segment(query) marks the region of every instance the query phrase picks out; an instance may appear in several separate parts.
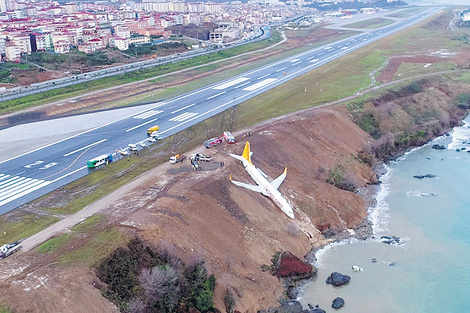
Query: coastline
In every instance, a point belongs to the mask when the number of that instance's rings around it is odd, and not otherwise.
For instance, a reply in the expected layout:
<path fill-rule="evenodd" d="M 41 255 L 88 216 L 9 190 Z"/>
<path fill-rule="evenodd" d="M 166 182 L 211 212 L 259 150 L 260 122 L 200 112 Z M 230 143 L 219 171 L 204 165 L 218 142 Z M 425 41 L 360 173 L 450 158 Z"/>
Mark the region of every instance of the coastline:
<path fill-rule="evenodd" d="M 375 239 L 376 230 L 380 231 L 384 230 L 376 218 L 377 213 L 383 217 L 387 215 L 383 214 L 388 208 L 379 212 L 381 204 L 385 202 L 383 199 L 388 195 L 387 181 L 393 171 L 388 165 L 394 162 L 405 160 L 407 155 L 417 150 L 422 149 L 433 144 L 442 137 L 446 137 L 451 135 L 457 127 L 469 124 L 464 120 L 470 116 L 469 114 L 462 118 L 459 124 L 445 129 L 438 135 L 432 138 L 427 142 L 421 145 L 408 147 L 387 157 L 388 161 L 382 161 L 378 160 L 373 169 L 377 176 L 377 184 L 372 184 L 359 188 L 356 193 L 362 197 L 366 204 L 368 213 L 367 217 L 362 220 L 361 224 L 354 228 L 353 232 L 345 230 L 335 234 L 331 237 L 332 241 L 322 246 L 312 248 L 304 258 L 308 262 L 318 269 L 322 255 L 335 247 L 352 244 L 371 239 Z M 314 277 L 295 282 L 295 287 L 291 290 L 285 290 L 289 300 L 299 301 L 299 294 L 303 294 L 303 287 L 310 283 L 312 283 L 318 278 Z"/>

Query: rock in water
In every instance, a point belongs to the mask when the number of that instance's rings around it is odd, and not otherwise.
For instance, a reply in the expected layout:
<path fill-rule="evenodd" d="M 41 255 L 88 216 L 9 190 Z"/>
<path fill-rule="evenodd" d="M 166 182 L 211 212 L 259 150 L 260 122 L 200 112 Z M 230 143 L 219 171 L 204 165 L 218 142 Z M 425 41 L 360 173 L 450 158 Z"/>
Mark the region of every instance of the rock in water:
<path fill-rule="evenodd" d="M 433 174 L 427 174 L 425 175 L 414 175 L 413 177 L 418 179 L 429 178 L 434 178 L 437 176 Z"/>
<path fill-rule="evenodd" d="M 444 145 L 440 145 L 436 144 L 432 146 L 432 149 L 442 150 L 446 149 Z"/>
<path fill-rule="evenodd" d="M 349 282 L 351 278 L 350 276 L 341 274 L 342 273 L 334 272 L 327 278 L 326 282 L 327 284 L 331 284 L 335 286 L 340 286 L 345 284 Z"/>
<path fill-rule="evenodd" d="M 338 297 L 334 299 L 332 303 L 332 307 L 335 309 L 337 309 L 341 308 L 344 304 L 345 302 L 343 298 L 339 297 Z"/>
<path fill-rule="evenodd" d="M 395 245 L 401 245 L 405 243 L 406 241 L 397 236 L 383 236 L 380 238 L 381 242 L 388 244 Z"/>
<path fill-rule="evenodd" d="M 289 300 L 282 304 L 280 309 L 279 312 L 292 313 L 301 313 L 302 311 L 302 306 L 298 301 L 294 300 Z"/>

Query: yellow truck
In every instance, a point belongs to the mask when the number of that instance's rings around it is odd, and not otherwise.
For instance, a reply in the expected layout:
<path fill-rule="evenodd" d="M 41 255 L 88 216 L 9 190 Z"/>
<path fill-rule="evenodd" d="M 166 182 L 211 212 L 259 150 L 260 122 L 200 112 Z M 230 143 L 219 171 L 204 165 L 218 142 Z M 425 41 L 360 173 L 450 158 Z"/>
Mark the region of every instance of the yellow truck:
<path fill-rule="evenodd" d="M 153 126 L 147 129 L 147 135 L 150 136 L 151 136 L 152 133 L 157 132 L 158 132 L 159 128 L 159 127 L 160 126 L 157 125 Z"/>

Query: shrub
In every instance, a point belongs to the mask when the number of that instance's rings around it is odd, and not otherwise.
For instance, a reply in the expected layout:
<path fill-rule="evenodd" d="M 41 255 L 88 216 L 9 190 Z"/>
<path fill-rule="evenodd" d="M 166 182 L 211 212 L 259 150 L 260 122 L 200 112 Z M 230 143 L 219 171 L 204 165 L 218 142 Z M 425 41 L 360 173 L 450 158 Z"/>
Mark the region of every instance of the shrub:
<path fill-rule="evenodd" d="M 176 256 L 176 252 L 172 250 L 170 244 L 165 245 L 164 258 L 151 248 L 145 245 L 141 240 L 136 238 L 130 241 L 127 247 L 117 249 L 97 267 L 97 276 L 108 285 L 103 294 L 123 311 L 136 313 L 145 312 L 187 312 L 197 310 L 201 312 L 208 312 L 213 306 L 213 298 L 216 281 L 214 274 L 208 277 L 204 262 L 200 262 L 188 267 Z"/>
<path fill-rule="evenodd" d="M 226 310 L 227 313 L 233 313 L 235 305 L 235 300 L 232 292 L 228 289 L 227 288 L 225 294 L 224 299 L 224 303 Z"/>

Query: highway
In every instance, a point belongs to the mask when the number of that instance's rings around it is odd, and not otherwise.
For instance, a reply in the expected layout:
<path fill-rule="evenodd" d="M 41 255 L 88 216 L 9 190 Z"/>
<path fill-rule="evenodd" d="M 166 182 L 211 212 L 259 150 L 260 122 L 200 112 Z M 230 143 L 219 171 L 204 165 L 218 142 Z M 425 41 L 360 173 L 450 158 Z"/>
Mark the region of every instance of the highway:
<path fill-rule="evenodd" d="M 165 138 L 221 112 L 343 56 L 348 53 L 419 22 L 441 10 L 437 8 L 433 8 L 424 12 L 386 27 L 357 35 L 327 45 L 303 52 L 293 56 L 174 98 L 151 105 L 145 105 L 147 109 L 132 115 L 123 117 L 24 153 L 13 156 L 0 162 L 0 215 L 88 174 L 87 161 L 100 155 L 115 153 L 119 149 L 144 141 L 148 146 L 146 128 L 159 124 L 161 137 Z"/>

